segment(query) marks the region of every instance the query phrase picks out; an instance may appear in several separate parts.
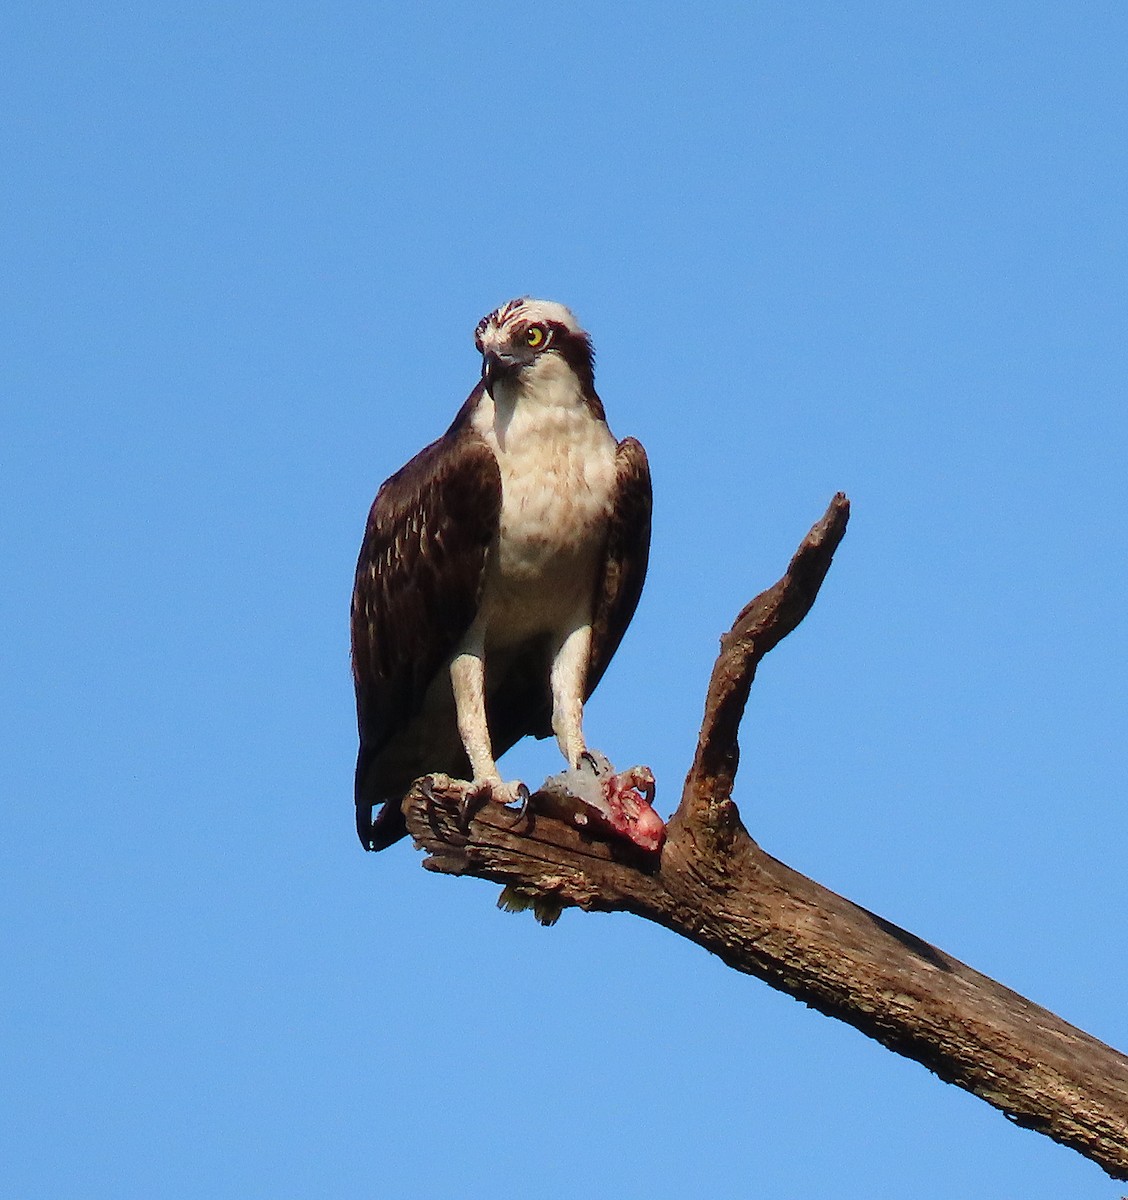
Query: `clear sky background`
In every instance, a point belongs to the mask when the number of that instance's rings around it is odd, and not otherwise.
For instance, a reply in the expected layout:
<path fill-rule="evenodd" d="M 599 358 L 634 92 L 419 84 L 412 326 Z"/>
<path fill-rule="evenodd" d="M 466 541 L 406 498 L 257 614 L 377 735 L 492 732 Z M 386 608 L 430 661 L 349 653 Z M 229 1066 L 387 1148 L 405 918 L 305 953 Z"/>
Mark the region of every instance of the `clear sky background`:
<path fill-rule="evenodd" d="M 1115 1200 L 1125 1191 L 1090 1164 L 869 1041 L 639 919 L 568 912 L 552 930 L 495 910 L 496 886 L 427 875 L 409 844 L 366 856 L 353 833 L 354 712 L 347 653 L 347 607 L 363 521 L 379 482 L 444 428 L 479 374 L 471 333 L 481 314 L 523 292 L 569 303 L 593 335 L 610 424 L 647 444 L 657 493 L 652 570 L 636 621 L 587 715 L 589 739 L 620 763 L 649 762 L 668 814 L 689 763 L 717 638 L 747 598 L 772 582 L 836 489 L 853 499 L 852 524 L 812 616 L 764 664 L 747 711 L 737 797 L 749 829 L 769 852 L 1123 1049 L 1128 1049 L 1125 385 L 1128 374 L 1128 12 L 1122 3 L 368 4 L 14 3 L 0 17 L 2 118 L 0 551 L 3 960 L 3 1194 L 15 1197 L 944 1197 Z M 515 750 L 506 765 L 534 782 L 559 766 L 550 743 Z"/>

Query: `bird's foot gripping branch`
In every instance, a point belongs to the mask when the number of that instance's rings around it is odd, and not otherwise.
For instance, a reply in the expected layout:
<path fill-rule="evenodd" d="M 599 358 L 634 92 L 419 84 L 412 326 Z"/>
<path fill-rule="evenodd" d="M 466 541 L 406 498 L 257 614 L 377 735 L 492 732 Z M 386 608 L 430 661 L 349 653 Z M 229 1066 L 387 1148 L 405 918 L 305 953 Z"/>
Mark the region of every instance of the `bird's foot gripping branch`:
<path fill-rule="evenodd" d="M 664 823 L 653 807 L 655 780 L 650 768 L 639 765 L 617 773 L 606 756 L 597 751 L 585 751 L 579 766 L 550 777 L 531 798 L 531 811 L 557 817 L 598 838 L 623 839 L 644 851 L 659 852 L 665 840 L 666 832 Z"/>
<path fill-rule="evenodd" d="M 657 878 L 666 874 L 666 858 L 683 863 L 693 848 L 717 866 L 751 843 L 730 797 L 738 759 L 737 731 L 759 660 L 802 620 L 813 603 L 847 525 L 849 501 L 840 493 L 800 546 L 783 578 L 745 607 L 724 639 L 710 680 L 696 754 L 676 813 L 666 828 L 651 806 L 655 780 L 646 766 L 616 774 L 603 754 L 586 753 L 580 766 L 547 779 L 520 815 L 500 804 L 475 805 L 467 822 L 466 784 L 443 776 L 429 776 L 410 790 L 401 808 L 416 844 L 430 853 L 425 866 L 445 873 L 478 875 L 550 897 L 559 905 L 595 909 L 633 908 L 622 900 L 632 877 Z"/>
<path fill-rule="evenodd" d="M 460 817 L 465 786 L 443 776 L 412 787 L 401 804 L 407 827 L 432 871 L 490 879 L 506 885 L 501 902 L 510 909 L 531 908 L 547 924 L 565 907 L 635 913 L 698 943 L 730 965 L 841 1020 L 1003 1111 L 1010 1120 L 1079 1151 L 1117 1179 L 1128 1179 L 1128 1058 L 925 941 L 826 889 L 771 857 L 747 834 L 731 795 L 738 762 L 737 733 L 757 666 L 764 655 L 796 627 L 811 608 L 847 525 L 849 502 L 839 493 L 799 547 L 782 579 L 748 603 L 724 638 L 710 679 L 695 757 L 660 852 L 647 852 L 620 836 L 600 838 L 598 826 L 577 824 L 571 800 L 534 803 L 525 822 L 500 804 L 481 805 L 466 824 Z"/>

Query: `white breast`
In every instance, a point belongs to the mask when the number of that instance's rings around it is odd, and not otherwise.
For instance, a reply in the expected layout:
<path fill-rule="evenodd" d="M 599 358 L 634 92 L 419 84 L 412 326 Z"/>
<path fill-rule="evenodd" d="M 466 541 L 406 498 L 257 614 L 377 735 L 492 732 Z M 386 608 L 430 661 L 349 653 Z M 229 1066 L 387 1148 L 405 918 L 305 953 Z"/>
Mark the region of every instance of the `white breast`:
<path fill-rule="evenodd" d="M 615 485 L 616 443 L 605 422 L 596 418 L 584 402 L 571 371 L 541 379 L 535 393 L 499 394 L 496 404 L 487 394 L 474 415 L 474 425 L 498 456 L 502 482 L 501 528 L 486 587 L 490 640 L 506 642 L 540 630 L 557 630 L 574 615 L 578 606 L 590 606 Z"/>

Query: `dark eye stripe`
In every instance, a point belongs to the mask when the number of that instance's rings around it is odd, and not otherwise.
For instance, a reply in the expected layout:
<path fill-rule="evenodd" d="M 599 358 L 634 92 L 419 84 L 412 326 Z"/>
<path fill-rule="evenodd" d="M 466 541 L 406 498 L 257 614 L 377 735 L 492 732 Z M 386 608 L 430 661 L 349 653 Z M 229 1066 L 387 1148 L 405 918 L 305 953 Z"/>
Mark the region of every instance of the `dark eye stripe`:
<path fill-rule="evenodd" d="M 561 322 L 549 321 L 544 323 L 553 349 L 564 357 L 583 384 L 586 392 L 594 392 L 594 357 L 590 340 L 585 333 L 573 331 Z"/>

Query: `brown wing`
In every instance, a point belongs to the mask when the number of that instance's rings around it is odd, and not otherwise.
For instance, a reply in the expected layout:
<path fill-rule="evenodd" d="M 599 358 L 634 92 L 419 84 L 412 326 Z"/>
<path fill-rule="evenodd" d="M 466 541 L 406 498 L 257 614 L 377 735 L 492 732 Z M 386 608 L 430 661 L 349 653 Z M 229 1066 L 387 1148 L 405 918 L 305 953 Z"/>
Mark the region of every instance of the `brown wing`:
<path fill-rule="evenodd" d="M 470 626 L 478 609 L 485 559 L 498 528 L 501 499 L 500 475 L 495 457 L 486 444 L 462 422 L 457 421 L 444 437 L 427 447 L 382 486 L 371 509 L 357 567 L 351 615 L 352 657 L 360 739 L 356 776 L 357 826 L 362 840 L 368 847 L 393 841 L 403 830 L 389 828 L 375 839 L 370 817 L 373 805 L 384 799 L 372 785 L 371 768 L 382 749 L 417 716 L 429 685 Z"/>
<path fill-rule="evenodd" d="M 618 487 L 611 514 L 602 576 L 598 583 L 593 614 L 592 654 L 586 682 L 586 698 L 594 691 L 619 645 L 638 604 L 647 570 L 651 527 L 652 493 L 650 473 L 645 450 L 635 438 L 626 438 L 618 445 L 617 460 Z"/>

